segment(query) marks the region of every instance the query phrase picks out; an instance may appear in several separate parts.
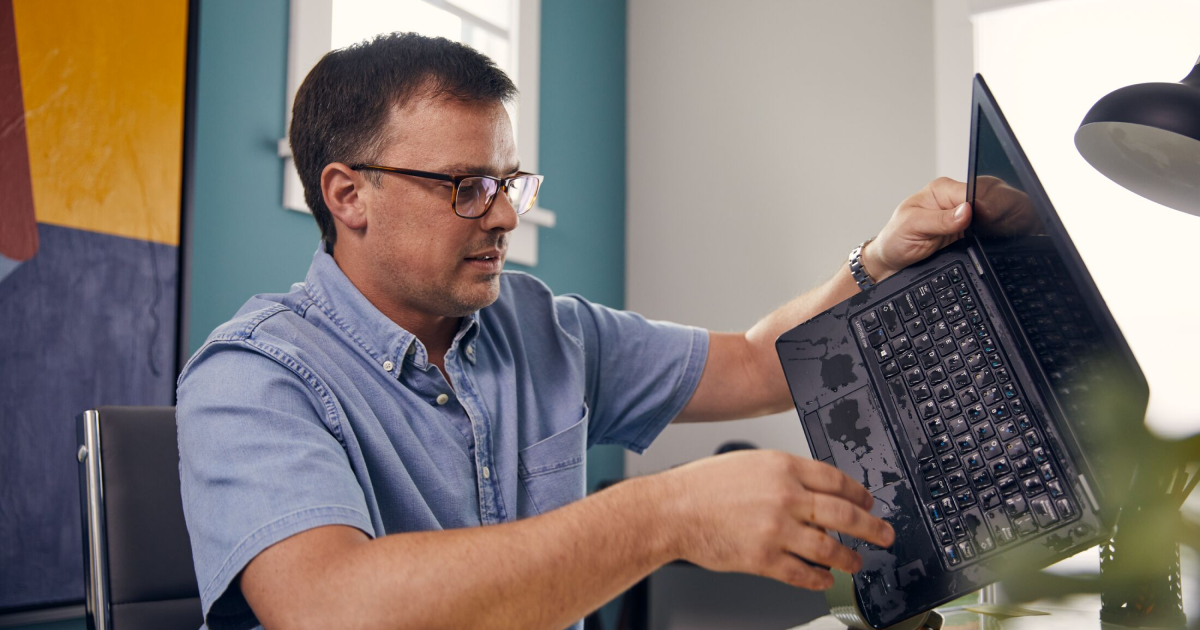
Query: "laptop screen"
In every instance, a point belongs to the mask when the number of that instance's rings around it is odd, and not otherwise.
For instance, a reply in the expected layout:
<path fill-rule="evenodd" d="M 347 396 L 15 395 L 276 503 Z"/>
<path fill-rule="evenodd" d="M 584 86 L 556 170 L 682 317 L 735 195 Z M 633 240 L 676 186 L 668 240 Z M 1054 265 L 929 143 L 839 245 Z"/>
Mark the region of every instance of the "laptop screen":
<path fill-rule="evenodd" d="M 1039 388 L 1050 405 L 1057 401 L 1059 414 L 1082 447 L 1094 455 L 1118 430 L 1112 422 L 1142 422 L 1147 394 L 1143 377 L 1077 252 L 1024 155 L 985 87 L 976 90 L 976 102 L 971 185 L 974 216 L 971 230 L 1005 304 L 1005 318 L 1024 335 L 1023 352 L 1040 367 L 1044 378 Z M 1119 396 L 1121 404 L 1115 406 L 1113 396 Z"/>

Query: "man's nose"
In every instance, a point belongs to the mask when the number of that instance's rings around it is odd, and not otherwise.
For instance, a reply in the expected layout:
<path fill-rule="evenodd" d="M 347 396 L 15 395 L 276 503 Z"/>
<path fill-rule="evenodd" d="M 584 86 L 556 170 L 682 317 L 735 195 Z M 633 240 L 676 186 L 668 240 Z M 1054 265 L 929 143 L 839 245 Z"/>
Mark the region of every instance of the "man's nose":
<path fill-rule="evenodd" d="M 498 192 L 489 211 L 480 219 L 482 228 L 487 231 L 497 231 L 501 233 L 509 232 L 515 229 L 520 222 L 516 211 L 505 192 Z"/>

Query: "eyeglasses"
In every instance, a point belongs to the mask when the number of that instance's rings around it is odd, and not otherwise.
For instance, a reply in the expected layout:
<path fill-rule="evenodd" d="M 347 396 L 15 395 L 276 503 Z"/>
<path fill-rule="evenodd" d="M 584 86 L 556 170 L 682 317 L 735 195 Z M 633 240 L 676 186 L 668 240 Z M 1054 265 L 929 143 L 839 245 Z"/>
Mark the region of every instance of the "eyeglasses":
<path fill-rule="evenodd" d="M 517 214 L 521 216 L 533 208 L 544 176 L 530 173 L 519 172 L 509 177 L 501 178 L 484 175 L 454 175 L 367 164 L 351 165 L 352 170 L 375 170 L 397 174 L 451 182 L 453 186 L 451 205 L 457 216 L 469 219 L 479 219 L 488 212 L 498 192 L 504 191 Z"/>

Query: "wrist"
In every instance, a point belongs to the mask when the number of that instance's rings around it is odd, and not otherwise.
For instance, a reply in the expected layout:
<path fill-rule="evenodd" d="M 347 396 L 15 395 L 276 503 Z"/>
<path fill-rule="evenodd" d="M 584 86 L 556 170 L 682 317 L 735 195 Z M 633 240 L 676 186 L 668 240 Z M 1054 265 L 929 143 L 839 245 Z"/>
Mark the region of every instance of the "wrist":
<path fill-rule="evenodd" d="M 886 264 L 879 258 L 878 254 L 877 239 L 873 239 L 862 248 L 862 250 L 860 254 L 863 266 L 874 283 L 880 282 L 894 274 L 896 271 Z"/>
<path fill-rule="evenodd" d="M 686 497 L 677 474 L 671 470 L 656 474 L 635 478 L 621 484 L 630 483 L 629 489 L 636 495 L 634 510 L 643 513 L 643 519 L 635 535 L 644 538 L 652 558 L 660 565 L 684 558 L 689 547 L 688 534 L 692 520 L 688 514 Z"/>

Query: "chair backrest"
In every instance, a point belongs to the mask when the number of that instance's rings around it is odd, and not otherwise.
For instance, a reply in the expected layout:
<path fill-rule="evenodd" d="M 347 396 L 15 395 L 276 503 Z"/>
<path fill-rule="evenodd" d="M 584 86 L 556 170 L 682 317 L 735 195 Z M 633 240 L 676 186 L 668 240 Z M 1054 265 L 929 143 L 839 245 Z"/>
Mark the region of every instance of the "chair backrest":
<path fill-rule="evenodd" d="M 190 544 L 183 513 L 178 470 L 179 460 L 173 407 L 104 407 L 82 413 L 77 419 L 85 563 L 85 584 L 89 628 L 104 630 L 175 629 L 197 630 L 203 621 Z"/>

